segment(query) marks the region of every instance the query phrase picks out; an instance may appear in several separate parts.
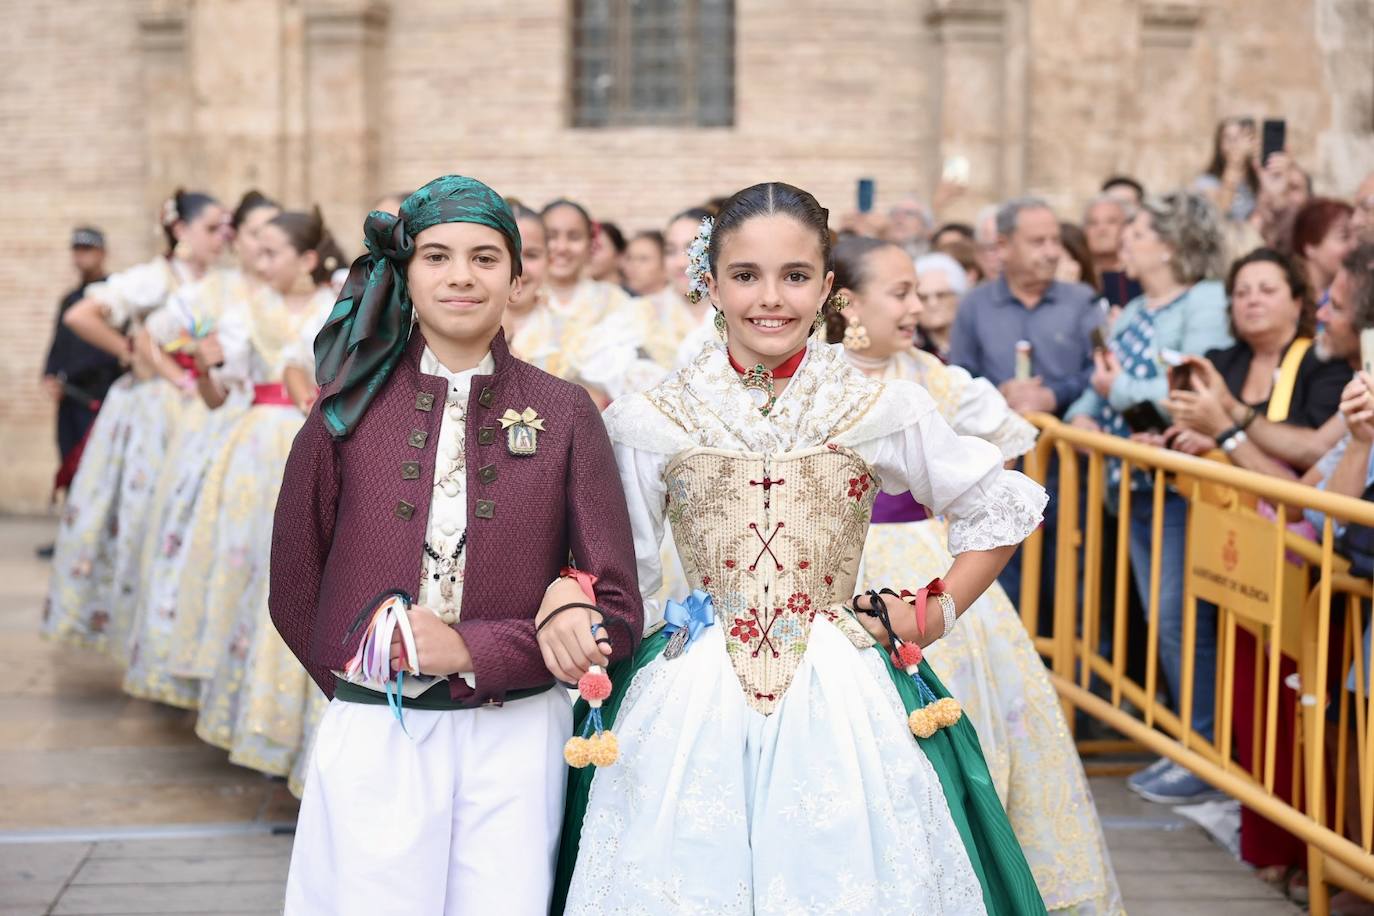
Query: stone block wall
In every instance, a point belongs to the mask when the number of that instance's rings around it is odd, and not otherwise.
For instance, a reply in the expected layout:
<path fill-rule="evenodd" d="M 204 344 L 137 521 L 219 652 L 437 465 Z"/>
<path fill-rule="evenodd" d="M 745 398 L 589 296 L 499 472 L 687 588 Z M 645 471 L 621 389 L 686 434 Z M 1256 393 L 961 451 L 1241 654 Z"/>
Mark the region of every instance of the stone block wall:
<path fill-rule="evenodd" d="M 8 64 L 0 88 L 0 304 L 8 331 L 0 341 L 0 511 L 43 511 L 56 461 L 50 414 L 36 382 L 58 297 L 71 284 L 65 243 L 74 223 L 95 222 L 111 240 L 111 267 L 122 268 L 156 253 L 155 208 L 175 185 L 210 189 L 228 203 L 255 186 L 295 206 L 318 202 L 345 246 L 372 200 L 451 170 L 474 174 L 534 205 L 567 194 L 629 229 L 656 226 L 677 209 L 760 180 L 783 179 L 809 188 L 836 213 L 852 208 L 857 178 L 875 178 L 880 207 L 909 192 L 929 195 L 948 155 L 969 159 L 972 185 L 945 215 L 968 218 L 984 203 L 1024 191 L 1043 194 L 1073 216 L 1108 172 L 1132 172 L 1157 189 L 1187 183 L 1207 160 L 1214 120 L 1229 113 L 1288 117 L 1291 146 L 1323 191 L 1347 195 L 1374 164 L 1374 9 L 1367 0 L 871 0 L 736 0 L 736 108 L 733 128 L 572 129 L 569 125 L 571 0 L 68 0 L 60 4 L 0 0 L 0 53 Z"/>

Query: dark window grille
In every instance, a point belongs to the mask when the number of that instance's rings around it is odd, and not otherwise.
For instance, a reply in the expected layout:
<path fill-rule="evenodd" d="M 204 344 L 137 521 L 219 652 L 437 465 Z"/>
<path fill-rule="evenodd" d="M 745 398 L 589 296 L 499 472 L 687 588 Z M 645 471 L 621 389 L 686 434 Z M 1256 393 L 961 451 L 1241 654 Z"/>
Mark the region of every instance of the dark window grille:
<path fill-rule="evenodd" d="M 669 126 L 730 127 L 734 119 L 734 0 L 575 0 L 573 7 L 572 62 L 572 122 L 575 127 Z"/>

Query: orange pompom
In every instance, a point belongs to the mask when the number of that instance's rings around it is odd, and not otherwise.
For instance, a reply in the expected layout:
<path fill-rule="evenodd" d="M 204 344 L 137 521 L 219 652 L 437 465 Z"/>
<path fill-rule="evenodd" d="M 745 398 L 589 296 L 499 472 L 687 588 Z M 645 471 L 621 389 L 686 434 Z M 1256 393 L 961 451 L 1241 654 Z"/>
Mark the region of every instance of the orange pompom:
<path fill-rule="evenodd" d="M 914 667 L 919 665 L 923 658 L 923 654 L 920 646 L 914 643 L 904 642 L 898 648 L 897 653 L 899 666 L 904 670 Z"/>
<path fill-rule="evenodd" d="M 605 672 L 598 669 L 593 669 L 582 675 L 578 682 L 578 689 L 581 697 L 589 702 L 606 700 L 611 694 L 612 690 L 611 680 Z"/>
<path fill-rule="evenodd" d="M 590 739 L 590 759 L 593 765 L 600 767 L 611 766 L 617 762 L 619 753 L 618 740 L 612 731 L 606 730 Z"/>
<path fill-rule="evenodd" d="M 592 744 L 588 739 L 573 735 L 565 744 L 564 751 L 564 759 L 570 767 L 579 769 L 585 767 L 592 762 Z"/>
<path fill-rule="evenodd" d="M 928 707 L 911 711 L 908 720 L 908 724 L 911 731 L 917 738 L 929 738 L 934 734 L 938 727 Z"/>

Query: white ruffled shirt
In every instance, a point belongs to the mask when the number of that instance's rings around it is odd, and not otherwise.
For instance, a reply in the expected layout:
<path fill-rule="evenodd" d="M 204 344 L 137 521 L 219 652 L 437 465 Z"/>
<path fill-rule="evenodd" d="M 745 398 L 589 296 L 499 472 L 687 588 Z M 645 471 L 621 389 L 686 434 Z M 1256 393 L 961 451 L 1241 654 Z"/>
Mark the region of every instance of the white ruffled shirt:
<path fill-rule="evenodd" d="M 1018 544 L 1038 527 L 1048 498 L 1043 488 L 1018 472 L 1005 470 L 1002 450 L 983 439 L 958 435 L 941 415 L 930 395 L 914 382 L 899 380 L 881 382 L 865 377 L 844 358 L 841 348 L 812 340 L 805 359 L 767 418 L 749 400 L 721 345 L 706 347 L 691 365 L 651 392 L 615 401 L 604 414 L 625 490 L 635 543 L 641 592 L 645 596 L 647 620 L 658 616 L 652 598 L 661 587 L 660 551 L 666 507 L 665 468 L 675 456 L 695 446 L 774 454 L 832 443 L 852 449 L 870 466 L 883 493 L 911 493 L 918 502 L 950 520 L 949 547 L 951 555 Z M 858 411 L 862 415 L 847 428 L 835 429 Z M 654 401 L 674 412 L 675 422 Z"/>

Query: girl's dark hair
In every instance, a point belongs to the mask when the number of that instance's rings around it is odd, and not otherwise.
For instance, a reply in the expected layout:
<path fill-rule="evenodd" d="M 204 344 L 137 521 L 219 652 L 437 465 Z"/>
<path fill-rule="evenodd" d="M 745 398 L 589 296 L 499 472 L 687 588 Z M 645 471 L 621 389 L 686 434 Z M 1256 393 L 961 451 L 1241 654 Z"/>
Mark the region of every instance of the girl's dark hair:
<path fill-rule="evenodd" d="M 190 223 L 208 207 L 218 205 L 218 201 L 213 197 L 202 192 L 189 192 L 178 187 L 173 193 L 169 201 L 171 206 L 165 206 L 161 218 L 161 224 L 167 243 L 169 256 L 175 248 L 177 241 L 173 230 L 177 222 Z"/>
<path fill-rule="evenodd" d="M 320 210 L 317 205 L 310 212 L 284 211 L 272 218 L 268 224 L 277 226 L 285 233 L 292 247 L 300 255 L 312 250 L 318 257 L 318 262 L 311 274 L 312 279 L 318 286 L 328 283 L 334 270 L 343 263 L 340 250 L 326 227 Z M 333 257 L 335 265 L 331 268 L 325 265 Z"/>
<path fill-rule="evenodd" d="M 546 204 L 540 212 L 541 218 L 546 217 L 552 211 L 560 207 L 569 207 L 575 210 L 584 222 L 589 237 L 595 233 L 595 224 L 589 212 L 581 205 L 569 199 L 563 198 L 558 198 Z"/>
<path fill-rule="evenodd" d="M 716 272 L 719 255 L 725 239 L 743 224 L 754 217 L 781 214 L 791 216 L 815 234 L 821 247 L 822 257 L 822 271 L 833 270 L 832 239 L 828 224 L 829 212 L 808 192 L 783 182 L 769 182 L 755 185 L 737 192 L 724 201 L 715 218 L 708 253 L 709 266 L 712 272 Z"/>
<path fill-rule="evenodd" d="M 1219 121 L 1214 134 L 1214 145 L 1212 158 L 1206 173 L 1218 179 L 1222 176 L 1225 166 L 1225 159 L 1222 148 L 1223 135 L 1227 126 L 1233 123 L 1248 125 L 1253 130 L 1255 125 L 1253 118 L 1227 118 Z M 1247 161 L 1245 181 L 1252 192 L 1257 192 L 1259 185 L 1258 174 L 1253 161 Z"/>
<path fill-rule="evenodd" d="M 596 232 L 598 236 L 604 235 L 610 242 L 617 254 L 623 254 L 627 246 L 624 234 L 616 224 L 608 222 L 601 222 L 596 224 Z"/>
<path fill-rule="evenodd" d="M 961 222 L 949 222 L 942 225 L 931 234 L 931 239 L 934 240 L 947 233 L 953 233 L 964 238 L 970 242 L 975 241 L 975 235 L 973 226 L 967 223 Z"/>
<path fill-rule="evenodd" d="M 1075 224 L 1061 221 L 1061 244 L 1065 251 L 1080 267 L 1080 282 L 1101 293 L 1100 281 L 1088 247 L 1086 237 L 1082 229 Z"/>
<path fill-rule="evenodd" d="M 231 223 L 234 229 L 239 229 L 247 218 L 253 211 L 264 208 L 280 209 L 280 204 L 253 188 L 245 193 L 234 210 L 231 217 Z"/>
<path fill-rule="evenodd" d="M 666 241 L 663 233 L 657 230 L 645 230 L 636 233 L 630 241 L 646 240 L 656 245 L 660 255 L 666 255 Z"/>
<path fill-rule="evenodd" d="M 1239 274 L 1244 267 L 1257 263 L 1271 263 L 1278 267 L 1283 276 L 1292 296 L 1300 302 L 1300 313 L 1297 331 L 1298 335 L 1311 337 L 1316 331 L 1316 305 L 1306 275 L 1295 259 L 1274 248 L 1260 247 L 1252 251 L 1232 264 L 1225 283 L 1228 300 L 1232 299 Z M 1232 311 L 1228 307 L 1228 318 L 1232 337 L 1237 337 Z"/>
<path fill-rule="evenodd" d="M 690 207 L 676 214 L 668 221 L 667 225 L 670 226 L 674 223 L 680 220 L 685 219 L 691 220 L 694 224 L 700 224 L 701 220 L 712 217 L 715 214 L 710 210 L 704 207 Z"/>
<path fill-rule="evenodd" d="M 538 220 L 542 219 L 541 214 L 524 204 L 520 199 L 513 197 L 507 197 L 506 202 L 515 220 L 526 219 L 533 219 Z"/>
<path fill-rule="evenodd" d="M 880 239 L 860 236 L 843 236 L 835 245 L 833 251 L 834 289 L 860 290 L 869 280 L 866 264 L 868 257 L 876 251 L 889 247 L 901 250 L 896 243 Z M 827 343 L 837 343 L 842 340 L 846 322 L 842 314 L 826 306 L 826 327 Z"/>

